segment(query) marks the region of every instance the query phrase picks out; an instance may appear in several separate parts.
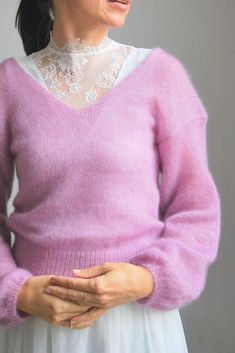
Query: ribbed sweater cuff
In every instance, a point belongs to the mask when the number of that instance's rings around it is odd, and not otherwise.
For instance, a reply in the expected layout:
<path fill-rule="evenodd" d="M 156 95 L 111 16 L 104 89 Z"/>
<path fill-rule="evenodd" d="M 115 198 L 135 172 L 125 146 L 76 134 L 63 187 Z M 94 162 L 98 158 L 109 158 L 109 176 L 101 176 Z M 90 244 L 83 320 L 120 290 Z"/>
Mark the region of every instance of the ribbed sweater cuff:
<path fill-rule="evenodd" d="M 153 290 L 149 295 L 140 299 L 136 300 L 136 302 L 147 307 L 158 307 L 159 310 L 159 304 L 158 299 L 161 298 L 161 290 L 159 281 L 157 281 L 157 278 L 158 276 L 156 272 L 156 268 L 152 268 L 154 267 L 152 265 L 148 263 L 144 263 L 140 261 L 138 260 L 140 259 L 131 259 L 130 262 L 131 264 L 144 267 L 150 271 L 152 275 L 154 283 Z"/>
<path fill-rule="evenodd" d="M 6 274 L 0 282 L 0 289 L 1 287 L 0 296 L 1 305 L 0 308 L 0 323 L 6 326 L 13 326 L 28 319 L 31 315 L 18 309 L 16 305 L 17 303 L 17 295 L 18 291 L 23 284 L 28 278 L 32 276 L 32 273 L 22 268 L 19 268 L 14 271 Z"/>
<path fill-rule="evenodd" d="M 168 273 L 166 269 L 159 265 L 141 261 L 140 259 L 136 257 L 130 260 L 130 264 L 131 263 L 138 266 L 142 266 L 148 269 L 152 274 L 154 282 L 154 288 L 152 292 L 147 296 L 136 300 L 136 302 L 147 307 L 153 308 L 160 311 L 179 309 L 189 304 L 194 300 L 198 298 L 203 290 L 205 285 L 206 275 L 206 271 L 202 274 L 199 282 L 195 284 L 195 289 L 190 284 L 190 283 L 186 285 L 186 278 L 182 283 L 177 279 L 177 275 L 172 275 L 172 273 Z"/>

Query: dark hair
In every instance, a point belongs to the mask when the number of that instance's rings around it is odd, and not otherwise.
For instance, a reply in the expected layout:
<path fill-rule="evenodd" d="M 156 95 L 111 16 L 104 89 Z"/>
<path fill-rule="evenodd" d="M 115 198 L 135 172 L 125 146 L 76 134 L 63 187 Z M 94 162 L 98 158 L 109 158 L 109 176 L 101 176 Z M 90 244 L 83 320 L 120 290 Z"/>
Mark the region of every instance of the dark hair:
<path fill-rule="evenodd" d="M 50 31 L 53 27 L 53 21 L 50 15 L 49 10 L 53 8 L 52 0 L 21 0 L 16 14 L 15 20 L 15 24 L 22 39 L 23 43 L 24 50 L 27 55 L 40 50 L 44 48 L 48 44 L 50 37 Z"/>

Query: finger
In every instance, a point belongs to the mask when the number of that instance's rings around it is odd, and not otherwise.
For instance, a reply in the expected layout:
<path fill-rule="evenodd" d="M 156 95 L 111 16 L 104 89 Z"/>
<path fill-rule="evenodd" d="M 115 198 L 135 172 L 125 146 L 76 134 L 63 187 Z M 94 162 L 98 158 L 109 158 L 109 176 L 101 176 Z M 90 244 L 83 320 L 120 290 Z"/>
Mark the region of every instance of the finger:
<path fill-rule="evenodd" d="M 50 279 L 49 283 L 53 285 L 56 285 L 61 286 L 66 288 L 71 289 L 89 292 L 96 292 L 96 286 L 95 284 L 96 280 L 97 279 L 93 278 L 86 279 L 82 278 L 64 277 L 58 276 L 54 276 Z"/>
<path fill-rule="evenodd" d="M 57 312 L 56 316 L 54 311 L 54 318 L 55 316 L 58 322 L 66 320 L 68 321 L 74 317 L 78 317 L 83 314 L 87 312 L 87 311 L 92 308 L 87 309 L 87 307 L 84 311 L 84 308 L 76 305 L 71 303 L 66 306 L 67 302 L 64 306 L 64 302 L 62 307 L 61 303 L 63 301 L 57 298 L 56 300 L 57 300 L 59 305 L 58 305 L 56 310 Z M 59 309 L 60 307 L 61 304 L 61 310 Z M 73 309 L 71 309 L 72 306 Z M 75 306 L 75 310 L 74 308 Z M 70 306 L 70 309 L 69 307 Z"/>
<path fill-rule="evenodd" d="M 49 286 L 44 289 L 45 294 L 46 293 L 52 295 L 58 296 L 58 297 L 67 301 L 70 301 L 76 304 L 87 304 L 97 306 L 101 306 L 100 299 L 100 295 L 95 293 L 87 293 L 87 296 L 86 303 L 84 303 L 84 291 L 80 291 L 71 289 L 64 288 L 59 286 Z"/>
<path fill-rule="evenodd" d="M 55 324 L 51 324 L 55 326 L 60 326 L 76 329 L 80 329 L 92 326 L 94 323 L 90 321 L 86 321 L 72 324 L 67 320 L 64 320 Z"/>
<path fill-rule="evenodd" d="M 70 321 L 71 323 L 75 323 L 79 322 L 88 321 L 86 320 L 94 321 L 98 320 L 101 316 L 103 316 L 106 311 L 106 309 L 96 308 L 92 308 L 92 309 L 85 313 L 78 316 L 74 316 Z"/>
<path fill-rule="evenodd" d="M 61 298 L 61 299 L 68 300 L 79 301 L 83 301 L 84 294 L 85 293 L 80 291 L 66 288 L 58 286 L 47 286 L 43 291 L 48 294 L 55 295 Z"/>
<path fill-rule="evenodd" d="M 105 263 L 97 266 L 91 267 L 84 269 L 73 269 L 73 274 L 74 274 L 79 277 L 81 276 L 82 277 L 88 278 L 102 275 L 110 271 L 112 267 L 112 263 L 111 262 L 107 262 Z"/>
<path fill-rule="evenodd" d="M 70 328 L 75 329 L 79 329 L 86 328 L 90 327 L 94 325 L 94 322 L 88 321 L 83 321 L 85 322 L 71 323 Z"/>
<path fill-rule="evenodd" d="M 78 312 L 72 311 L 74 312 L 64 312 L 59 315 L 60 319 L 60 320 L 67 321 L 65 320 L 70 321 L 74 316 L 78 317 L 83 314 L 84 314 L 84 312 L 76 311 Z"/>
<path fill-rule="evenodd" d="M 71 324 L 70 324 L 69 320 L 66 320 L 66 319 L 62 321 L 55 324 L 51 324 L 57 326 L 61 326 L 71 328 Z"/>
<path fill-rule="evenodd" d="M 59 304 L 57 305 L 60 306 L 60 304 L 63 308 L 63 313 L 69 313 L 70 315 L 77 312 L 80 313 L 80 312 L 84 312 L 84 310 L 87 310 L 87 305 L 89 310 L 89 308 L 88 304 L 84 305 L 85 304 L 78 304 L 74 303 L 71 301 L 65 300 L 56 296 L 55 299 L 56 300 L 57 300 Z M 45 295 L 47 295 L 51 297 L 51 295 L 45 293 Z"/>
<path fill-rule="evenodd" d="M 61 312 L 62 313 L 58 314 L 59 320 L 64 320 L 62 321 L 66 320 L 68 321 L 74 318 L 75 317 L 79 317 L 87 312 L 88 312 L 89 309 L 83 310 L 82 311 L 82 307 L 81 309 L 71 311 Z"/>

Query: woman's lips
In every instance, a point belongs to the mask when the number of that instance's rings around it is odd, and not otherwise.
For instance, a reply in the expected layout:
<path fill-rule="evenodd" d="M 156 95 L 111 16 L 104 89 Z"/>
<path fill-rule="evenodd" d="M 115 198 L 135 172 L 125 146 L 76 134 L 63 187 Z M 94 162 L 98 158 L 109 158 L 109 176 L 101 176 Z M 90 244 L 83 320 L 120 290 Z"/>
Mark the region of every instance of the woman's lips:
<path fill-rule="evenodd" d="M 114 2 L 110 0 L 108 0 L 108 3 L 112 6 L 116 8 L 121 10 L 125 10 L 126 11 L 129 7 L 129 0 L 126 0 L 126 3 L 117 2 L 117 1 Z"/>
<path fill-rule="evenodd" d="M 130 4 L 128 3 L 132 0 L 124 0 L 123 3 L 128 4 Z M 116 2 L 119 0 L 108 0 L 108 2 Z M 120 2 L 121 2 L 121 1 L 120 0 Z"/>

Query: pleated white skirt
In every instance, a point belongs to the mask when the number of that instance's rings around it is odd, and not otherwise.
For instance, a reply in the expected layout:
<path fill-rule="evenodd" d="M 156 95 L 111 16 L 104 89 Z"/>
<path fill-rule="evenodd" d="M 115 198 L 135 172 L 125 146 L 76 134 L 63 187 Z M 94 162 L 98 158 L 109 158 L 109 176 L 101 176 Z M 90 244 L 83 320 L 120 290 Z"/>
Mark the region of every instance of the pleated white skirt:
<path fill-rule="evenodd" d="M 10 328 L 0 324 L 0 353 L 177 353 L 188 353 L 184 331 L 179 311 L 178 309 L 167 311 L 159 311 L 155 309 L 149 308 L 134 302 L 112 307 L 101 318 L 97 320 L 93 326 L 80 329 L 73 329 L 61 326 L 55 326 L 44 320 L 33 316 L 22 323 Z"/>

